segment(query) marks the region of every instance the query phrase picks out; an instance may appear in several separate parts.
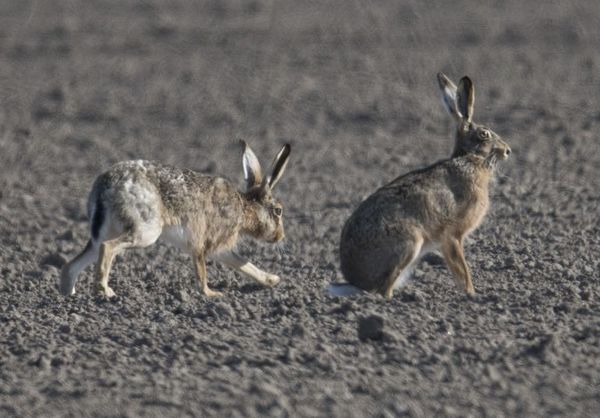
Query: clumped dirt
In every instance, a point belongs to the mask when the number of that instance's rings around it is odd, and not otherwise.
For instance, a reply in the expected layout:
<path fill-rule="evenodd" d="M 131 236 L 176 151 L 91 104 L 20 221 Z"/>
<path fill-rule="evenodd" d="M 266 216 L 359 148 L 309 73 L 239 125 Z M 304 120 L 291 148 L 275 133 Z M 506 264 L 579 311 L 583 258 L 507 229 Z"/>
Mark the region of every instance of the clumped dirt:
<path fill-rule="evenodd" d="M 3 2 L 0 11 L 0 415 L 41 416 L 552 416 L 594 416 L 600 408 L 599 153 L 600 3 L 588 1 L 545 2 L 543 7 L 523 2 L 413 2 L 203 1 L 108 1 Z M 227 295 L 214 301 L 204 298 L 195 286 L 191 261 L 185 254 L 161 244 L 121 255 L 114 267 L 110 283 L 118 296 L 109 302 L 93 295 L 92 268 L 81 276 L 76 297 L 63 299 L 57 292 L 59 270 L 88 240 L 84 201 L 95 175 L 121 159 L 144 158 L 227 176 L 242 185 L 239 138 L 246 138 L 266 164 L 284 141 L 293 143 L 291 163 L 275 194 L 285 203 L 287 239 L 279 248 L 245 241 L 240 250 L 261 267 L 282 277 L 280 286 L 266 290 L 217 263 L 209 265 L 210 284 Z M 488 217 L 467 243 L 466 254 L 473 271 L 476 296 L 469 299 L 458 290 L 439 256 L 431 255 L 419 265 L 410 284 L 389 302 L 380 297 L 331 298 L 322 291 L 330 281 L 340 281 L 337 247 L 343 222 L 362 199 L 392 178 L 451 154 L 453 125 L 441 107 L 434 74 L 440 69 L 456 80 L 468 73 L 476 83 L 475 120 L 487 123 L 507 140 L 515 153 L 499 169 Z"/>

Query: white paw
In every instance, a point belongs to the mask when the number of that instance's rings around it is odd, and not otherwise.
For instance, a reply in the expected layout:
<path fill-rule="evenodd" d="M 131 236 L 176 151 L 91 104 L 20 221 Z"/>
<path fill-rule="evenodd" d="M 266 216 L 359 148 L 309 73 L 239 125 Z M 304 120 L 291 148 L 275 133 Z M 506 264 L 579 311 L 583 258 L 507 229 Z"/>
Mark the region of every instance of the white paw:
<path fill-rule="evenodd" d="M 100 285 L 98 289 L 98 291 L 100 295 L 110 299 L 111 298 L 117 295 L 115 293 L 109 286 L 103 287 L 105 286 Z"/>
<path fill-rule="evenodd" d="M 206 297 L 213 298 L 219 297 L 223 296 L 223 293 L 218 291 L 214 291 L 208 288 L 205 288 L 203 292 Z"/>
<path fill-rule="evenodd" d="M 270 274 L 268 276 L 267 274 L 265 281 L 265 285 L 270 286 L 276 286 L 280 281 L 280 277 L 276 275 Z"/>

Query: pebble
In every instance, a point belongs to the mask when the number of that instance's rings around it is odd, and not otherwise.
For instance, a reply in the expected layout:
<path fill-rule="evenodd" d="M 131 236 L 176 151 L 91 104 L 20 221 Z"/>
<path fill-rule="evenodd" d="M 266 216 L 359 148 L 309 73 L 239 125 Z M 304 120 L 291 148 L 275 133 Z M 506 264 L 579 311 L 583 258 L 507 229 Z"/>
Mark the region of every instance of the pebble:
<path fill-rule="evenodd" d="M 383 338 L 384 320 L 381 316 L 373 314 L 366 317 L 360 318 L 358 325 L 358 336 L 361 341 L 372 340 L 379 340 Z"/>

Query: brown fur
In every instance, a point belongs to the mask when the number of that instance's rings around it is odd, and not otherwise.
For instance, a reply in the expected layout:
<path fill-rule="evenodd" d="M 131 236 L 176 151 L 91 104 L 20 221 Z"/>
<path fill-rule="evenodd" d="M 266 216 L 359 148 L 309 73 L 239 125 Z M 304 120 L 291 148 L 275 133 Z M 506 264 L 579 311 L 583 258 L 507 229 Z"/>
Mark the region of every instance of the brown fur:
<path fill-rule="evenodd" d="M 276 212 L 282 207 L 272 196 L 271 190 L 281 176 L 289 158 L 289 145 L 284 146 L 274 161 L 271 174 L 262 181 L 262 172 L 258 160 L 250 148 L 245 144 L 244 167 L 248 190 L 240 192 L 228 180 L 218 177 L 207 176 L 191 171 L 148 161 L 128 161 L 117 164 L 97 178 L 90 194 L 88 206 L 89 218 L 98 224 L 92 226 L 92 237 L 85 250 L 63 268 L 60 289 L 63 294 L 72 294 L 79 271 L 92 262 L 98 260 L 96 272 L 98 289 L 109 298 L 115 294 L 108 285 L 108 277 L 114 256 L 126 248 L 149 246 L 160 238 L 171 242 L 192 254 L 199 283 L 207 297 L 219 295 L 208 287 L 205 265 L 206 257 L 223 253 L 222 260 L 266 285 L 275 285 L 280 281 L 278 277 L 262 271 L 232 252 L 241 234 L 273 243 L 284 238 L 284 233 L 281 213 Z"/>
<path fill-rule="evenodd" d="M 472 82 L 466 76 L 457 87 L 441 74 L 439 78 L 448 112 L 455 117 L 457 124 L 455 147 L 451 158 L 401 176 L 378 190 L 361 204 L 344 225 L 340 242 L 340 258 L 342 272 L 349 283 L 364 290 L 380 293 L 390 299 L 398 277 L 406 278 L 409 270 L 423 253 L 440 247 L 448 266 L 457 279 L 457 283 L 468 293 L 474 293 L 470 271 L 466 263 L 462 246 L 463 238 L 481 224 L 489 205 L 488 188 L 497 159 L 505 159 L 510 152 L 510 148 L 492 131 L 471 121 L 474 104 L 474 90 Z"/>

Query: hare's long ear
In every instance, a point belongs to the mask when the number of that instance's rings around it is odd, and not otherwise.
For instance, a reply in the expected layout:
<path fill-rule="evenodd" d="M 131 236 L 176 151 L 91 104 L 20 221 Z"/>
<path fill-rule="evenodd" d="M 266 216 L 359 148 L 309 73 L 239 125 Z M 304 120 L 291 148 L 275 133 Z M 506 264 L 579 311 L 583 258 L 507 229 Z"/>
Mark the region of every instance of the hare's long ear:
<path fill-rule="evenodd" d="M 470 123 L 472 121 L 474 106 L 474 97 L 475 93 L 473 84 L 471 80 L 468 76 L 464 76 L 460 81 L 457 90 L 457 100 L 458 108 L 463 117 L 465 121 Z"/>
<path fill-rule="evenodd" d="M 442 93 L 442 101 L 444 106 L 449 114 L 457 120 L 462 119 L 462 116 L 457 107 L 457 88 L 455 84 L 444 74 L 440 72 L 437 76 L 439 86 Z"/>
<path fill-rule="evenodd" d="M 291 147 L 289 144 L 285 144 L 279 152 L 275 158 L 272 164 L 270 174 L 265 179 L 265 183 L 271 190 L 275 186 L 280 179 L 288 163 Z"/>
<path fill-rule="evenodd" d="M 252 150 L 246 142 L 241 139 L 240 141 L 244 148 L 242 161 L 243 163 L 244 178 L 246 183 L 246 188 L 249 189 L 256 185 L 261 184 L 262 180 L 262 171 L 261 166 L 258 159 Z"/>

